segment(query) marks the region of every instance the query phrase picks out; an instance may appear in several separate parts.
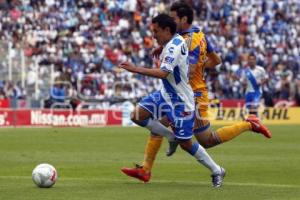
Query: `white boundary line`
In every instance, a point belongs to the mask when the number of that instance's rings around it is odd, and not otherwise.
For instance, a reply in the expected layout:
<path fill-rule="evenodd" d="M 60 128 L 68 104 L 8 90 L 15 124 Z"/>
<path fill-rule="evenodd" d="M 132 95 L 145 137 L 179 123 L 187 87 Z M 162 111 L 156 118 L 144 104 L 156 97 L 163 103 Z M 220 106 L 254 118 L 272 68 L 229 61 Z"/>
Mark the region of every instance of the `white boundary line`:
<path fill-rule="evenodd" d="M 225 179 L 224 184 L 224 185 L 233 186 L 253 186 L 275 188 L 295 188 L 300 189 L 300 185 L 296 185 L 278 184 L 258 183 L 251 183 L 231 182 L 226 182 L 226 180 Z M 63 177 L 62 179 L 60 176 L 58 181 L 60 180 L 89 181 L 101 181 L 110 182 L 131 183 L 135 182 L 137 183 L 141 183 L 143 182 L 134 181 L 134 179 L 129 179 L 125 176 L 124 179 L 112 178 L 113 179 L 104 178 L 93 178 L 89 177 L 85 178 L 67 177 Z M 206 181 L 181 181 L 161 180 L 154 180 L 146 184 L 157 183 L 166 183 L 170 184 L 174 183 L 176 184 L 197 185 L 205 185 L 209 186 L 211 185 L 210 180 Z M 0 176 L 0 180 L 3 179 L 31 179 L 31 177 L 27 176 Z"/>

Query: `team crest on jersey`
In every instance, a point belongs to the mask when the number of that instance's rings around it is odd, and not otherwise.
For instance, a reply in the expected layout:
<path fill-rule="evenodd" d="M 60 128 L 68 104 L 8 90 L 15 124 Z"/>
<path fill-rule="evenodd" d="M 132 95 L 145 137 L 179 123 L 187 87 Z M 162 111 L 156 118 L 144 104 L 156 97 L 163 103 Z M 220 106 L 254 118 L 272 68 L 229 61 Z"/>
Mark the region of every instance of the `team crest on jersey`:
<path fill-rule="evenodd" d="M 174 60 L 174 58 L 169 56 L 165 57 L 165 58 L 163 62 L 168 64 L 172 64 Z"/>

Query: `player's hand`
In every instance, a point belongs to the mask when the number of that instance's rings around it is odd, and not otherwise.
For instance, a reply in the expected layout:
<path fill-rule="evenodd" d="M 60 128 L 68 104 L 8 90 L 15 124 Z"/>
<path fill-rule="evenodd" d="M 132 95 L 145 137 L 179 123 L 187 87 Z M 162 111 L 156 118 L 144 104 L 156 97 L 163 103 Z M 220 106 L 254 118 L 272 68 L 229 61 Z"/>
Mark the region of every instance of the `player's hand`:
<path fill-rule="evenodd" d="M 152 57 L 157 58 L 158 58 L 161 53 L 163 49 L 162 45 L 161 47 L 160 45 L 159 47 L 153 50 L 152 53 Z"/>
<path fill-rule="evenodd" d="M 136 67 L 132 64 L 128 62 L 124 62 L 118 65 L 119 68 L 122 68 L 130 72 L 131 72 L 135 73 L 136 71 Z"/>

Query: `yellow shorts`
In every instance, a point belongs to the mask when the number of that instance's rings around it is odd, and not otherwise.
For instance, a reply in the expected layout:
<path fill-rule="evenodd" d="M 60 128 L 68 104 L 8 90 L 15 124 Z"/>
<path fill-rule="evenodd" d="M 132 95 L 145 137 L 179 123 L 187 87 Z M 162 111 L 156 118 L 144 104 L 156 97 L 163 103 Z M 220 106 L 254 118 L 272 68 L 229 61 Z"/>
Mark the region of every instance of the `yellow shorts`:
<path fill-rule="evenodd" d="M 208 119 L 208 108 L 209 104 L 208 91 L 206 90 L 200 90 L 202 91 L 194 92 L 196 108 L 195 110 L 196 114 L 194 126 L 194 133 L 200 133 L 206 130 L 210 127 L 210 123 Z"/>

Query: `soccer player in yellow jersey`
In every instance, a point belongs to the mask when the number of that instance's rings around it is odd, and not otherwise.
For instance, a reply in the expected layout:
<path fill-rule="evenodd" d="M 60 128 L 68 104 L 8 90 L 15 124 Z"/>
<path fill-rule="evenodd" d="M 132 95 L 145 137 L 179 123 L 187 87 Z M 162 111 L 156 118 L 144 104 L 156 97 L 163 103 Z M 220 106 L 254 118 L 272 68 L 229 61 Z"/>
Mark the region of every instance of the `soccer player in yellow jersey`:
<path fill-rule="evenodd" d="M 190 69 L 189 80 L 193 90 L 196 106 L 196 117 L 194 125 L 194 135 L 199 143 L 205 148 L 209 148 L 225 142 L 231 140 L 242 133 L 247 131 L 251 131 L 263 134 L 266 138 L 271 138 L 271 132 L 260 122 L 258 118 L 254 116 L 250 116 L 244 121 L 239 122 L 232 125 L 223 127 L 213 131 L 210 127 L 210 123 L 208 119 L 208 107 L 209 101 L 207 88 L 204 77 L 204 72 L 205 68 L 212 68 L 221 63 L 221 59 L 211 46 L 204 33 L 198 28 L 192 26 L 193 16 L 193 10 L 189 5 L 181 1 L 172 4 L 170 10 L 170 15 L 175 21 L 177 25 L 177 32 L 185 38 L 189 49 L 189 55 Z M 151 171 L 156 155 L 160 148 L 162 141 L 162 137 L 152 133 L 149 138 L 146 146 L 144 160 L 142 166 L 138 165 L 134 168 L 122 168 L 122 171 L 126 174 L 145 182 L 149 181 L 151 177 Z M 169 151 L 167 152 L 167 156 L 171 156 L 176 150 L 176 143 L 174 144 L 170 144 Z"/>

